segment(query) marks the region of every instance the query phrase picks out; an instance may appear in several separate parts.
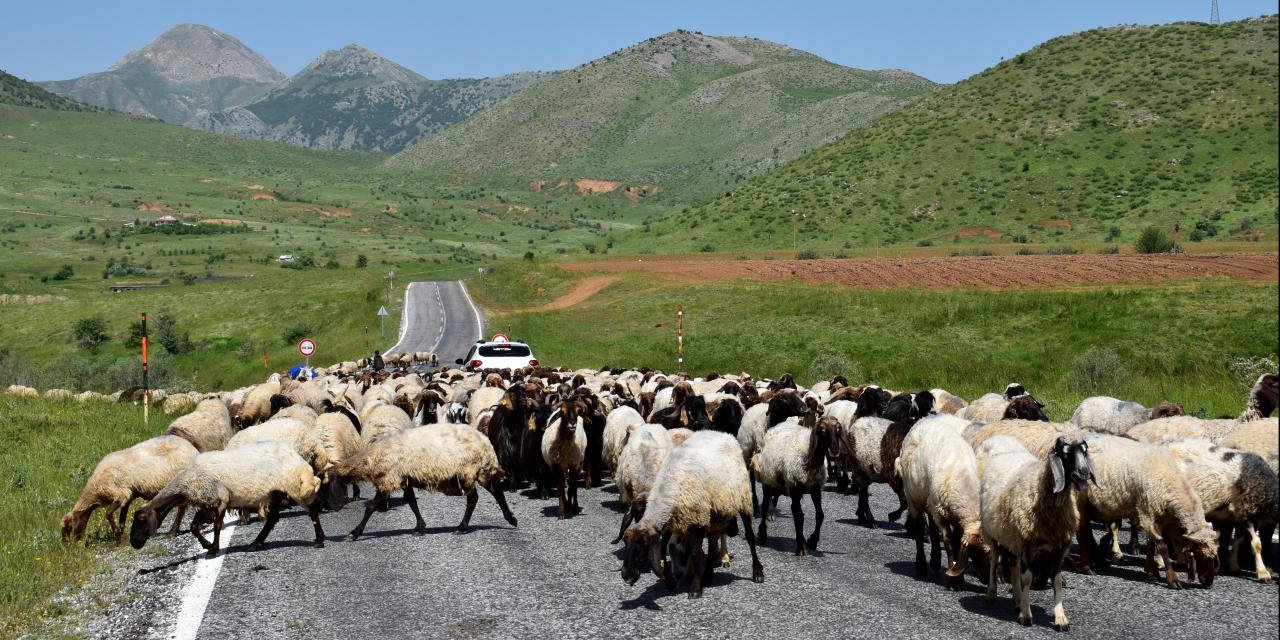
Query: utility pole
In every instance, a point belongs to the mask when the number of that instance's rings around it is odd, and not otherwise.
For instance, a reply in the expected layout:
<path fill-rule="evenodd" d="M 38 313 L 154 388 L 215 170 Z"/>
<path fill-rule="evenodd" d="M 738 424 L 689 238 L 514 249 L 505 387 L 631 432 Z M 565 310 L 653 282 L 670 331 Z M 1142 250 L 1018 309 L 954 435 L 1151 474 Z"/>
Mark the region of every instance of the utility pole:
<path fill-rule="evenodd" d="M 1211 13 L 1209 21 L 1211 25 L 1216 25 L 1220 24 L 1219 4 L 1217 0 L 1211 0 Z"/>

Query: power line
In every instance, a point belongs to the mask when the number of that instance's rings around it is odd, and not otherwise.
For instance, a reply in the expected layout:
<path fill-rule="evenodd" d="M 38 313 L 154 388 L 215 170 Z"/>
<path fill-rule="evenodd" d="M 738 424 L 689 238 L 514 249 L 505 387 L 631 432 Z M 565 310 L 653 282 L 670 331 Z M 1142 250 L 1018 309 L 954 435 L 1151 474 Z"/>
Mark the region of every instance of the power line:
<path fill-rule="evenodd" d="M 1219 4 L 1217 0 L 1211 0 L 1211 13 L 1209 22 L 1213 25 L 1217 25 L 1220 24 Z"/>

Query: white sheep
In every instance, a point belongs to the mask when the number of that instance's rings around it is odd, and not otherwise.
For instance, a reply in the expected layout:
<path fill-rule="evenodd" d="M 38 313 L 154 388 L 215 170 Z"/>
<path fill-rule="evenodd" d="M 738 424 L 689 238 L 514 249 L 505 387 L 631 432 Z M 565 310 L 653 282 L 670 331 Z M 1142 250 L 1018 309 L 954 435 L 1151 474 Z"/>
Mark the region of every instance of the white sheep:
<path fill-rule="evenodd" d="M 1200 498 L 1206 519 L 1222 528 L 1227 537 L 1220 540 L 1220 548 L 1231 542 L 1229 534 L 1237 526 L 1242 526 L 1250 537 L 1257 577 L 1260 582 L 1269 582 L 1272 577 L 1263 559 L 1263 544 L 1257 529 L 1275 525 L 1280 497 L 1275 473 L 1262 458 L 1253 453 L 1216 445 L 1205 439 L 1169 441 L 1163 445 L 1171 451 L 1180 469 Z M 1233 573 L 1239 570 L 1237 557 L 1238 545 L 1233 545 L 1229 553 L 1225 554 L 1226 570 Z"/>
<path fill-rule="evenodd" d="M 1244 409 L 1239 419 L 1244 422 L 1262 419 L 1270 416 L 1280 402 L 1280 375 L 1273 373 L 1261 374 L 1248 394 Z"/>
<path fill-rule="evenodd" d="M 425 533 L 426 526 L 418 507 L 414 490 L 419 489 L 466 497 L 466 511 L 455 532 L 465 534 L 478 499 L 477 486 L 483 487 L 494 497 L 507 521 L 513 526 L 518 524 L 505 499 L 501 484 L 505 474 L 488 439 L 467 425 L 439 423 L 397 432 L 382 438 L 335 466 L 334 473 L 341 480 L 352 483 L 371 482 L 377 494 L 367 502 L 364 517 L 350 535 L 353 540 L 361 536 L 373 511 L 386 504 L 393 491 L 401 489 L 416 519 L 415 533 Z"/>
<path fill-rule="evenodd" d="M 618 459 L 627 441 L 629 434 L 645 422 L 638 410 L 628 406 L 621 406 L 614 409 L 607 414 L 603 436 L 603 445 L 602 454 L 603 462 L 611 469 L 618 470 Z"/>
<path fill-rule="evenodd" d="M 181 437 L 189 441 L 201 452 L 224 449 L 233 434 L 230 414 L 223 402 L 216 399 L 205 399 L 197 403 L 193 411 L 177 418 L 170 423 L 165 433 Z"/>
<path fill-rule="evenodd" d="M 611 543 L 617 544 L 622 538 L 627 527 L 644 513 L 651 488 L 663 461 L 674 445 L 667 429 L 661 425 L 651 424 L 641 424 L 626 435 L 625 443 L 614 468 L 614 482 L 618 489 L 619 500 L 625 507 L 624 517 L 617 536 Z"/>
<path fill-rule="evenodd" d="M 966 401 L 962 398 L 951 393 L 943 389 L 937 388 L 930 390 L 935 400 L 935 410 L 940 413 L 945 413 L 955 415 L 961 410 L 968 406 Z"/>
<path fill-rule="evenodd" d="M 1054 592 L 1054 627 L 1061 632 L 1069 629 L 1069 622 L 1062 604 L 1063 581 L 1061 567 L 1080 522 L 1075 493 L 1087 491 L 1087 482 L 1093 477 L 1088 448 L 1079 432 L 1057 437 L 1046 460 L 1037 458 L 1027 451 L 1005 449 L 986 458 L 981 479 L 981 528 L 984 545 L 993 551 L 990 555 L 986 601 L 993 602 L 996 596 L 996 550 L 1002 550 L 1012 557 L 1011 572 L 1014 601 L 1018 608 L 1018 622 L 1028 626 L 1033 622 L 1028 599 L 1032 567 L 1043 567 L 1046 575 L 1052 577 Z"/>
<path fill-rule="evenodd" d="M 838 455 L 840 443 L 840 423 L 834 418 L 824 416 L 811 428 L 802 426 L 791 419 L 768 430 L 761 450 L 754 458 L 752 463 L 763 488 L 763 506 L 757 538 L 761 543 L 767 539 L 767 518 L 763 516 L 774 496 L 785 495 L 790 497 L 792 517 L 796 535 L 795 554 L 804 556 L 817 548 L 824 516 L 822 505 L 822 492 L 827 478 L 826 457 Z M 800 500 L 806 494 L 810 496 L 815 509 L 815 523 L 812 535 L 806 540 L 803 534 L 804 518 Z"/>
<path fill-rule="evenodd" d="M 243 403 L 233 417 L 236 424 L 241 428 L 257 424 L 268 419 L 277 411 L 284 406 L 280 379 L 278 374 L 273 374 L 271 379 L 266 382 L 252 387 L 244 397 Z"/>
<path fill-rule="evenodd" d="M 319 503 L 315 499 L 321 481 L 312 472 L 311 466 L 287 445 L 276 442 L 263 442 L 231 450 L 200 453 L 187 465 L 149 502 L 136 511 L 130 535 L 132 547 L 139 550 L 154 533 L 168 511 L 179 504 L 186 504 L 198 510 L 191 523 L 191 532 L 208 552 L 209 557 L 215 556 L 220 546 L 220 535 L 226 509 L 266 512 L 265 522 L 249 549 L 259 550 L 279 518 L 279 510 L 291 499 L 308 508 L 315 532 L 315 547 L 324 547 L 324 534 L 319 518 Z M 212 542 L 206 540 L 199 530 L 210 521 L 214 526 Z"/>
<path fill-rule="evenodd" d="M 1160 446 L 1105 434 L 1092 434 L 1085 439 L 1097 484 L 1078 502 L 1083 522 L 1079 531 L 1084 566 L 1090 564 L 1095 546 L 1086 522 L 1093 520 L 1110 522 L 1133 517 L 1150 538 L 1145 571 L 1149 580 L 1154 578 L 1156 569 L 1153 554 L 1159 554 L 1164 564 L 1167 585 L 1180 588 L 1168 551 L 1169 542 L 1184 543 L 1194 562 L 1188 571 L 1198 573 L 1202 584 L 1209 587 L 1217 570 L 1217 535 L 1208 524 L 1199 495 L 1179 469 L 1172 452 Z"/>
<path fill-rule="evenodd" d="M 381 400 L 374 400 L 366 403 L 360 412 L 359 418 L 362 428 L 360 433 L 362 445 L 367 446 L 386 436 L 405 430 L 411 429 L 413 425 L 411 417 L 401 408 Z"/>
<path fill-rule="evenodd" d="M 746 410 L 742 418 L 737 437 L 744 463 L 748 470 L 753 505 L 759 505 L 756 495 L 754 471 L 750 461 L 761 448 L 767 430 L 789 418 L 810 414 L 810 409 L 794 390 L 783 390 L 773 394 L 768 401 L 754 405 Z"/>
<path fill-rule="evenodd" d="M 578 414 L 577 403 L 570 399 L 562 400 L 548 419 L 547 427 L 542 436 L 540 449 L 544 461 L 550 469 L 552 481 L 556 484 L 559 505 L 558 519 L 581 512 L 577 497 L 577 477 L 586 459 L 587 437 L 582 418 Z"/>
<path fill-rule="evenodd" d="M 1169 403 L 1163 403 L 1153 408 L 1148 408 L 1138 403 L 1120 400 L 1109 396 L 1095 396 L 1083 400 L 1073 413 L 1069 422 L 1080 428 L 1115 435 L 1123 435 L 1134 426 L 1155 419 L 1182 414 L 1182 406 Z"/>
<path fill-rule="evenodd" d="M 137 498 L 151 499 L 186 465 L 194 459 L 199 452 L 189 442 L 176 436 L 162 435 L 144 441 L 126 449 L 107 454 L 96 466 L 75 504 L 62 520 L 62 536 L 64 541 L 77 542 L 83 539 L 90 515 L 98 506 L 105 506 L 104 516 L 117 542 L 121 538 L 130 503 Z M 182 516 L 180 512 L 174 523 L 175 531 Z M 114 519 L 119 510 L 119 525 Z"/>
<path fill-rule="evenodd" d="M 916 570 L 920 575 L 926 571 L 923 544 L 926 527 L 931 539 L 931 562 L 935 571 L 941 567 L 938 540 L 939 533 L 948 555 L 947 583 L 950 589 L 960 589 L 969 551 L 984 553 L 981 534 L 980 483 L 974 451 L 960 433 L 969 422 L 948 414 L 934 414 L 923 418 L 914 425 L 904 440 L 895 468 L 901 479 L 908 506 L 908 530 L 914 533 L 916 541 Z"/>
<path fill-rule="evenodd" d="M 756 541 L 752 525 L 753 513 L 747 468 L 743 462 L 741 448 L 732 436 L 711 429 L 693 433 L 683 444 L 671 450 L 659 470 L 643 517 L 626 530 L 624 537 L 626 545 L 622 575 L 624 582 L 633 585 L 643 572 L 651 570 L 673 589 L 676 584 L 672 563 L 667 563 L 668 542 L 675 542 L 677 549 L 689 552 L 681 564 L 692 580 L 690 598 L 701 597 L 704 577 L 711 572 L 713 565 L 708 561 L 704 572 L 699 566 L 703 562 L 702 540 L 707 539 L 713 555 L 723 551 L 715 545 L 720 536 L 732 533 L 736 525 L 735 518 L 740 519 L 752 555 L 752 580 L 759 583 L 764 581 L 763 568 L 758 557 Z"/>
<path fill-rule="evenodd" d="M 1136 425 L 1123 434 L 1130 439 L 1152 443 L 1158 443 L 1170 440 L 1198 438 L 1206 438 L 1217 441 L 1228 435 L 1240 426 L 1239 421 L 1232 419 L 1204 419 L 1193 416 L 1182 415 L 1158 418 Z"/>
<path fill-rule="evenodd" d="M 39 398 L 40 396 L 38 390 L 24 385 L 12 384 L 7 387 L 6 393 L 11 396 L 23 398 Z"/>

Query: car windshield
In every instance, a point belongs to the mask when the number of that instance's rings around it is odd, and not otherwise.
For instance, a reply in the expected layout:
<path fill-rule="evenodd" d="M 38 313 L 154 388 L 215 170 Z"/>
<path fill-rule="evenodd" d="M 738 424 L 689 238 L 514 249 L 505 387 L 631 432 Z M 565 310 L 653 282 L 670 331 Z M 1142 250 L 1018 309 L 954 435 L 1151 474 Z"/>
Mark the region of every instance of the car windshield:
<path fill-rule="evenodd" d="M 526 345 L 513 344 L 480 345 L 479 352 L 480 357 L 528 357 L 532 354 L 530 350 Z"/>

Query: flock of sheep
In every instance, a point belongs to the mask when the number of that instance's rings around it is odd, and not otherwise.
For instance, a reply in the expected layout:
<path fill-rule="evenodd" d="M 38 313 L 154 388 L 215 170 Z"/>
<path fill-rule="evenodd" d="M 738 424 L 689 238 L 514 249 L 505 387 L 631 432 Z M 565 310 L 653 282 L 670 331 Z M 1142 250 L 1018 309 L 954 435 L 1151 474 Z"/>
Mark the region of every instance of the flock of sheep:
<path fill-rule="evenodd" d="M 616 542 L 625 543 L 622 577 L 630 585 L 650 571 L 674 590 L 687 581 L 693 598 L 716 566 L 728 566 L 727 537 L 742 535 L 750 547 L 753 581 L 765 579 L 756 544 L 765 538 L 779 497 L 790 497 L 797 554 L 804 555 L 821 544 L 823 490 L 858 491 L 857 522 L 875 527 L 866 496 L 870 484 L 889 484 L 901 503 L 888 519 L 906 516 L 906 529 L 916 542 L 915 569 L 940 571 L 942 550 L 947 552 L 947 585 L 958 589 L 971 561 L 994 601 L 998 579 L 1010 583 L 1020 624 L 1031 625 L 1028 590 L 1033 582 L 1053 584 L 1055 629 L 1070 626 L 1062 602 L 1062 568 L 1074 540 L 1080 545 L 1074 569 L 1084 571 L 1120 557 L 1120 523 L 1131 521 L 1130 552 L 1137 550 L 1138 529 L 1146 535 L 1146 574 L 1179 588 L 1176 564 L 1207 588 L 1218 572 L 1238 572 L 1241 548 L 1260 581 L 1269 581 L 1269 545 L 1277 518 L 1277 405 L 1280 389 L 1274 372 L 1259 377 L 1239 418 L 1214 420 L 1182 415 L 1181 406 L 1166 404 L 1153 409 L 1107 397 L 1087 398 L 1067 423 L 1049 422 L 1040 403 L 1017 384 L 969 403 L 940 389 L 898 394 L 872 384 L 850 385 L 840 376 L 803 388 L 788 374 L 777 380 L 756 380 L 746 374 L 692 378 L 647 370 L 555 370 L 544 368 L 470 374 L 449 368 L 426 375 L 401 370 L 374 372 L 339 365 L 303 383 L 274 375 L 262 385 L 185 400 L 196 405 L 156 437 L 103 458 L 61 526 L 64 540 L 81 541 L 91 512 L 101 505 L 116 539 L 122 539 L 129 503 L 143 497 L 130 529 L 131 544 L 140 549 L 172 509 L 176 534 L 188 509 L 195 511 L 188 528 L 212 556 L 218 550 L 224 513 L 230 509 L 265 520 L 251 548 L 260 548 L 284 508 L 294 503 L 309 510 L 317 548 L 324 545 L 321 511 L 339 508 L 365 484 L 375 491 L 351 537 L 362 535 L 373 513 L 385 509 L 391 494 L 401 490 L 416 519 L 416 531 L 426 530 L 413 492 L 423 490 L 467 497 L 458 532 L 466 532 L 481 488 L 491 495 L 512 527 L 517 525 L 505 493 L 527 485 L 543 498 L 556 497 L 560 519 L 578 514 L 577 487 L 598 487 L 609 472 L 625 508 Z M 815 521 L 806 538 L 803 498 L 811 501 Z M 1111 527 L 1100 545 L 1091 532 L 1095 521 Z"/>

